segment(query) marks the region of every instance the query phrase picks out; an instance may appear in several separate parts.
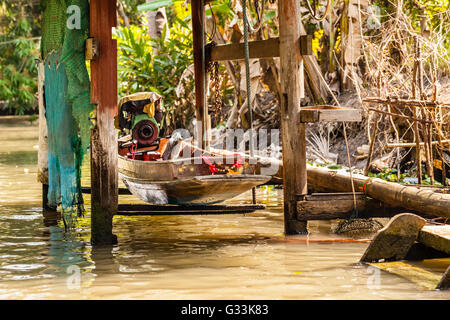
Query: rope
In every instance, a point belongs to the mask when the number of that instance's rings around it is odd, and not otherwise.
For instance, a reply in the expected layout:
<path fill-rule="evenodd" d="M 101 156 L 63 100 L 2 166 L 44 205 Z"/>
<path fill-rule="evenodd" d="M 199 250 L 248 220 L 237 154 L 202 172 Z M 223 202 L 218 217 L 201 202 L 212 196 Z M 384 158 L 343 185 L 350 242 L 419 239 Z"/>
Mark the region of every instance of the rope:
<path fill-rule="evenodd" d="M 250 143 L 249 141 L 250 149 L 250 156 L 252 157 L 254 156 L 253 133 L 253 112 L 251 102 L 251 89 L 250 68 L 249 45 L 248 26 L 247 7 L 246 0 L 242 0 L 243 13 L 244 23 L 244 36 L 245 58 L 246 76 L 247 98 L 247 104 L 249 111 L 250 136 Z"/>
<path fill-rule="evenodd" d="M 367 195 L 366 192 L 366 187 L 368 183 L 372 178 L 373 180 L 373 177 L 368 178 L 364 183 L 363 188 L 363 190 L 364 194 Z"/>
<path fill-rule="evenodd" d="M 255 4 L 255 10 L 257 14 L 258 22 L 253 26 L 250 24 L 248 24 L 249 30 L 253 33 L 254 33 L 258 32 L 261 28 L 263 23 L 264 17 L 266 0 L 262 0 L 262 7 L 259 13 Z M 245 12 L 244 9 L 244 3 L 246 7 L 246 3 L 244 1 L 243 4 L 243 10 L 244 20 L 246 19 L 248 22 L 249 20 L 245 7 Z"/>
<path fill-rule="evenodd" d="M 247 104 L 249 112 L 250 135 L 250 140 L 249 144 L 250 150 L 250 156 L 254 158 L 253 122 L 253 112 L 251 102 L 251 89 L 250 68 L 249 47 L 248 30 L 249 26 L 248 22 L 247 9 L 247 5 L 246 0 L 242 0 L 243 13 L 244 27 L 244 37 L 245 57 L 246 75 L 247 97 Z M 256 189 L 252 187 L 252 203 L 256 205 Z M 261 20 L 260 23 L 261 26 Z"/>
<path fill-rule="evenodd" d="M 345 143 L 346 143 L 346 148 L 347 158 L 349 169 L 351 183 L 352 189 L 354 206 L 354 210 L 351 216 L 351 218 L 355 218 L 358 217 L 358 210 L 357 206 L 356 195 L 353 177 L 351 163 L 350 157 L 349 146 L 347 136 L 345 123 L 343 123 Z"/>
<path fill-rule="evenodd" d="M 215 35 L 216 37 L 217 29 L 216 17 L 210 3 L 208 3 L 210 11 L 211 11 L 212 19 L 213 23 L 213 27 L 212 34 L 210 35 L 208 35 L 209 40 L 213 42 Z"/>
<path fill-rule="evenodd" d="M 202 126 L 203 126 L 202 131 L 202 140 L 206 143 L 208 138 L 207 133 L 208 135 L 207 129 L 206 122 L 208 118 L 208 109 L 206 93 L 206 77 L 203 76 L 202 86 L 203 96 L 203 117 L 204 115 Z M 206 72 L 206 36 L 205 32 L 206 28 L 205 23 L 205 13 L 204 9 L 205 1 L 201 0 L 202 16 L 201 20 L 202 24 L 201 31 L 202 29 L 202 60 L 203 72 Z M 203 145 L 203 143 L 200 144 Z"/>

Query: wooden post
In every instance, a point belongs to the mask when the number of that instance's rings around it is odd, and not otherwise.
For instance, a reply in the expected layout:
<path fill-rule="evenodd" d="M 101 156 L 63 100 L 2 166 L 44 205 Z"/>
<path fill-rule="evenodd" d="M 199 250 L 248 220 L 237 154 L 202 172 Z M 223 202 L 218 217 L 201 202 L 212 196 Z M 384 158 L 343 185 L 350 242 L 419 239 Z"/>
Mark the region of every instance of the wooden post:
<path fill-rule="evenodd" d="M 47 129 L 45 109 L 44 88 L 45 73 L 44 66 L 44 62 L 40 62 L 38 66 L 38 93 L 39 115 L 39 140 L 38 163 L 38 175 L 37 179 L 42 185 L 42 208 L 46 211 L 56 211 L 57 208 L 48 206 L 48 191 L 49 187 L 48 172 L 48 152 Z"/>
<path fill-rule="evenodd" d="M 114 127 L 114 118 L 117 114 L 117 46 L 116 41 L 112 39 L 112 28 L 116 26 L 116 0 L 90 0 L 90 36 L 99 40 L 100 50 L 98 59 L 91 61 L 91 101 L 95 105 L 96 119 L 91 139 L 91 184 L 92 190 L 91 199 L 92 205 L 91 228 L 91 243 L 96 244 L 113 244 L 118 240 L 112 233 L 112 218 L 117 211 L 118 201 L 117 137 Z"/>
<path fill-rule="evenodd" d="M 198 141 L 199 145 L 202 149 L 206 149 L 207 145 L 207 133 L 206 135 L 207 126 L 208 112 L 206 100 L 206 72 L 203 50 L 205 43 L 205 25 L 204 0 L 191 0 L 193 44 L 194 64 L 195 88 L 197 129 L 196 135 L 201 141 L 201 147 L 200 145 L 200 141 Z"/>
<path fill-rule="evenodd" d="M 283 164 L 284 202 L 285 234 L 290 234 L 307 233 L 307 222 L 297 220 L 297 200 L 307 193 L 306 141 L 305 138 L 305 124 L 299 122 L 299 118 L 302 87 L 301 65 L 302 57 L 300 51 L 299 39 L 301 34 L 300 2 L 296 0 L 283 0 L 278 2 L 280 45 L 281 81 L 282 98 L 281 96 L 281 117 Z"/>

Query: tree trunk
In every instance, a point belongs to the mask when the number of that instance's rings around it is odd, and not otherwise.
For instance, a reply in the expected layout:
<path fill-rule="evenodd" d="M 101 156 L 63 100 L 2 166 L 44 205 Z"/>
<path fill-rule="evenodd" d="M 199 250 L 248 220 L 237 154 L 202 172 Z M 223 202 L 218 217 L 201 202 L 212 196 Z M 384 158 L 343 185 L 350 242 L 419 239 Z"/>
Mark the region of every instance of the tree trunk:
<path fill-rule="evenodd" d="M 148 32 L 151 38 L 160 40 L 163 36 L 164 28 L 166 28 L 165 38 L 162 40 L 166 41 L 170 36 L 167 20 L 166 11 L 164 6 L 155 11 L 148 11 L 147 15 L 148 25 Z M 146 0 L 147 3 L 154 1 L 155 0 Z"/>
<path fill-rule="evenodd" d="M 391 205 L 439 217 L 450 217 L 450 194 L 439 193 L 432 189 L 423 188 L 419 188 L 412 186 L 406 186 L 396 183 L 389 182 L 376 178 L 371 178 L 361 175 L 352 174 L 356 192 L 363 192 L 373 198 Z M 350 177 L 347 172 L 340 172 L 332 171 L 322 168 L 308 167 L 308 184 L 321 191 L 348 192 L 352 190 Z"/>

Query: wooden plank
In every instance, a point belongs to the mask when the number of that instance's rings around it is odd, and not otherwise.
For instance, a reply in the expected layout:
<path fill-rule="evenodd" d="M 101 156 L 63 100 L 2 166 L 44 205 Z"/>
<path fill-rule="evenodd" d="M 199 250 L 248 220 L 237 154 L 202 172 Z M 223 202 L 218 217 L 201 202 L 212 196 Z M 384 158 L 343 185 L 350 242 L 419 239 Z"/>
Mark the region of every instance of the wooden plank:
<path fill-rule="evenodd" d="M 441 275 L 434 273 L 428 271 L 401 261 L 395 261 L 393 262 L 369 263 L 367 264 L 385 271 L 399 276 L 417 284 L 422 288 L 428 290 L 434 290 L 438 284 L 441 279 Z"/>
<path fill-rule="evenodd" d="M 300 219 L 304 214 L 308 214 L 311 216 L 324 214 L 341 213 L 351 213 L 354 209 L 354 201 L 350 199 L 346 200 L 333 200 L 332 202 L 324 201 L 297 201 L 298 219 Z M 356 202 L 358 210 L 364 210 L 368 207 L 367 203 L 370 201 L 362 200 L 357 200 Z M 373 201 L 369 203 L 375 205 L 377 201 Z"/>
<path fill-rule="evenodd" d="M 405 210 L 401 208 L 397 208 L 383 207 L 380 209 L 370 207 L 362 209 L 358 208 L 358 218 L 362 219 L 377 218 L 390 218 L 405 211 Z M 309 213 L 298 213 L 298 221 L 320 221 L 340 219 L 350 219 L 353 213 L 353 209 L 346 212 L 327 212 L 311 214 Z"/>
<path fill-rule="evenodd" d="M 119 188 L 118 191 L 118 195 L 132 195 L 130 191 L 126 188 Z M 85 194 L 90 194 L 92 193 L 92 189 L 89 187 L 82 187 L 82 193 Z"/>
<path fill-rule="evenodd" d="M 200 210 L 195 212 L 185 211 L 150 211 L 138 212 L 122 211 L 118 211 L 116 215 L 119 216 L 169 216 L 190 215 L 188 216 L 197 215 L 215 215 L 238 214 L 245 214 L 254 212 L 257 209 L 243 209 L 239 210 L 232 210 L 228 211 L 220 210 L 212 211 L 214 210 Z"/>
<path fill-rule="evenodd" d="M 309 56 L 313 55 L 312 43 L 313 37 L 312 35 L 301 35 L 299 41 L 300 48 L 300 52 L 302 56 Z"/>
<path fill-rule="evenodd" d="M 280 43 L 279 38 L 273 38 L 266 40 L 262 40 L 249 42 L 249 47 L 250 59 L 265 58 L 279 57 L 280 53 Z M 211 53 L 211 60 L 214 61 L 245 60 L 244 43 L 236 43 L 232 44 L 218 45 L 212 48 Z"/>
<path fill-rule="evenodd" d="M 300 117 L 300 123 L 323 122 L 358 122 L 362 121 L 362 117 L 361 110 L 353 109 L 347 109 L 341 108 L 337 109 L 314 109 L 306 107 L 301 108 Z"/>
<path fill-rule="evenodd" d="M 260 59 L 278 57 L 280 56 L 280 41 L 278 37 L 268 39 L 249 42 L 249 49 L 250 59 Z M 211 61 L 245 60 L 244 43 L 234 43 L 232 44 L 227 44 L 217 45 L 211 49 Z M 302 35 L 299 39 L 300 52 L 302 56 L 313 55 L 312 46 L 312 35 Z"/>
<path fill-rule="evenodd" d="M 352 200 L 352 202 L 354 197 L 353 193 L 349 193 L 345 192 L 347 193 L 313 193 L 310 195 L 305 196 L 305 200 L 310 201 L 326 201 L 345 200 Z M 360 192 L 356 192 L 355 195 L 357 200 L 360 200 L 366 198 L 365 194 Z"/>
<path fill-rule="evenodd" d="M 346 193 L 327 196 L 314 196 L 314 194 L 306 197 L 305 201 L 298 201 L 297 206 L 298 214 L 297 219 L 301 221 L 318 220 L 347 219 L 353 214 L 354 206 L 353 195 Z M 404 208 L 387 206 L 380 201 L 373 199 L 363 199 L 365 198 L 364 194 L 357 194 L 357 202 L 358 218 L 388 217 L 392 217 L 400 213 L 406 212 Z"/>
<path fill-rule="evenodd" d="M 126 204 L 122 205 L 119 205 L 119 210 L 116 215 L 129 216 L 152 216 L 175 215 L 212 215 L 235 214 L 242 214 L 251 213 L 257 210 L 261 210 L 265 209 L 265 205 L 196 205 L 192 206 L 174 205 L 154 205 L 132 204 Z"/>
<path fill-rule="evenodd" d="M 301 34 L 301 24 L 300 3 L 296 0 L 286 0 L 278 2 L 279 29 L 280 44 L 281 86 L 282 93 L 280 106 L 283 154 L 284 209 L 285 233 L 290 234 L 307 233 L 307 222 L 297 220 L 297 201 L 298 195 L 307 195 L 306 152 L 305 124 L 298 124 L 299 115 L 302 90 L 304 84 L 301 65 L 302 61 L 298 40 Z"/>
<path fill-rule="evenodd" d="M 419 235 L 419 242 L 423 243 L 423 244 L 436 250 L 450 254 L 450 225 L 426 225 L 420 230 Z"/>
<path fill-rule="evenodd" d="M 92 188 L 91 201 L 92 205 L 91 226 L 91 240 L 93 244 L 110 244 L 118 241 L 112 233 L 112 219 L 117 210 L 118 199 L 117 136 L 114 126 L 114 118 L 117 114 L 117 41 L 112 39 L 112 28 L 116 26 L 116 0 L 90 0 L 90 37 L 98 39 L 100 47 L 98 59 L 91 61 L 91 101 L 95 105 L 96 115 L 95 125 L 91 137 L 91 184 Z"/>
<path fill-rule="evenodd" d="M 186 206 L 180 205 L 162 205 L 140 204 L 121 204 L 117 207 L 119 211 L 127 211 L 131 212 L 134 211 L 155 212 L 153 211 L 160 212 L 162 211 L 167 212 L 177 212 L 182 211 L 186 212 L 209 211 L 215 212 L 218 211 L 228 211 L 251 210 L 261 210 L 265 209 L 265 205 L 200 205 L 190 205 Z"/>

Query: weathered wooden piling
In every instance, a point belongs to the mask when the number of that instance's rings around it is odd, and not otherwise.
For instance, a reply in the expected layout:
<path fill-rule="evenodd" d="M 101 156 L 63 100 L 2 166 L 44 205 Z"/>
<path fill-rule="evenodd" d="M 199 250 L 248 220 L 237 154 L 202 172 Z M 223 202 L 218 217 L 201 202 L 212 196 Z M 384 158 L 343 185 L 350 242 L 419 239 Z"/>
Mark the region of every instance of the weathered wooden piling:
<path fill-rule="evenodd" d="M 305 123 L 299 123 L 300 105 L 304 85 L 303 80 L 302 58 L 300 50 L 301 21 L 300 4 L 298 0 L 284 0 L 278 2 L 280 47 L 281 81 L 281 87 L 282 93 L 280 109 L 281 111 L 281 118 L 283 162 L 284 200 L 285 234 L 307 233 L 307 221 L 297 221 L 297 200 L 307 194 L 306 140 L 305 135 Z"/>
<path fill-rule="evenodd" d="M 116 0 L 90 0 L 90 37 L 98 39 L 100 45 L 98 58 L 91 61 L 91 101 L 95 106 L 95 124 L 91 138 L 91 184 L 92 188 L 91 201 L 91 243 L 96 244 L 111 244 L 117 241 L 116 237 L 112 234 L 112 219 L 117 210 L 118 200 L 117 136 L 114 126 L 114 118 L 117 114 L 117 41 L 112 39 L 112 28 L 116 26 Z"/>
<path fill-rule="evenodd" d="M 37 178 L 38 182 L 42 184 L 42 207 L 44 211 L 56 211 L 57 208 L 48 206 L 48 191 L 49 187 L 48 166 L 48 151 L 47 130 L 47 126 L 45 110 L 44 85 L 45 75 L 44 62 L 40 62 L 38 68 L 38 95 L 39 117 L 39 139 L 38 146 L 39 144 L 38 155 L 38 169 Z"/>

